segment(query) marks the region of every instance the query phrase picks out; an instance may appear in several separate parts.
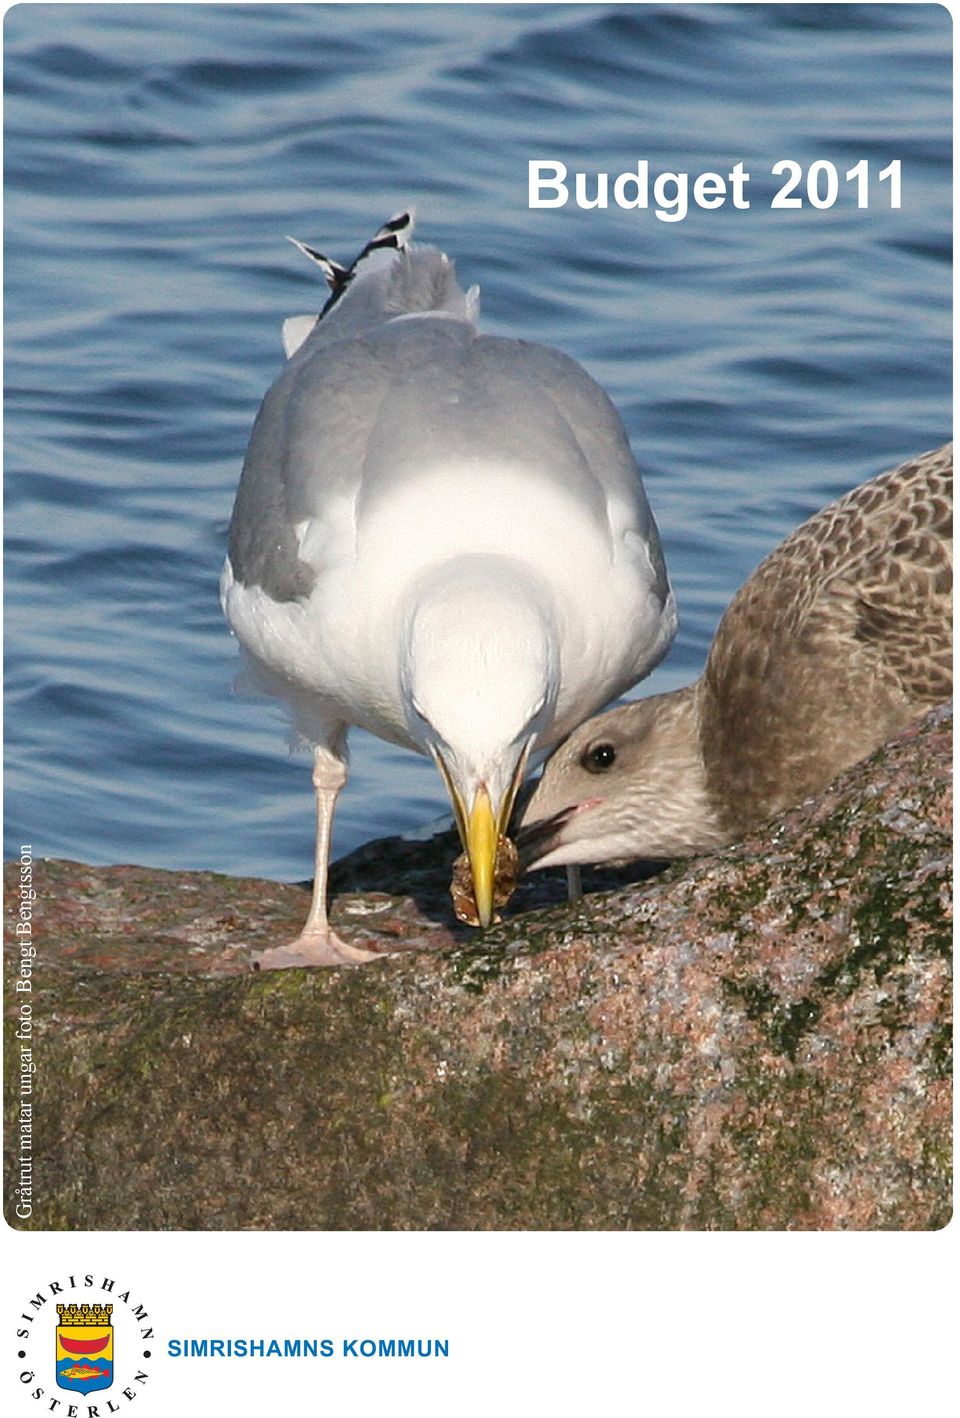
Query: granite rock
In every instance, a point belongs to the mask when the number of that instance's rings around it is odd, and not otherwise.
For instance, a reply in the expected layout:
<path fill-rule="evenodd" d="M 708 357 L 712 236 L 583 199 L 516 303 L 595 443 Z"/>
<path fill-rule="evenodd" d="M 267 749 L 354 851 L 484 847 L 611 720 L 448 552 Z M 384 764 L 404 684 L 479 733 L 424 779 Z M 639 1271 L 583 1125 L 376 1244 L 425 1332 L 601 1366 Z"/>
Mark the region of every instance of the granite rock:
<path fill-rule="evenodd" d="M 951 711 L 937 710 L 809 801 L 733 848 L 650 875 L 642 868 L 586 875 L 591 894 L 565 905 L 562 872 L 527 877 L 502 923 L 481 934 L 455 923 L 447 891 L 454 838 L 372 843 L 335 867 L 333 923 L 385 955 L 359 969 L 254 973 L 252 953 L 297 931 L 306 909 L 305 887 L 201 873 L 35 860 L 31 991 L 15 994 L 20 865 L 7 864 L 6 1217 L 13 1226 L 36 1229 L 933 1229 L 950 1220 L 950 1021 Z M 32 1007 L 33 1092 L 21 1098 L 16 1014 L 24 1000 Z M 17 1217 L 21 1102 L 30 1103 L 30 1216 Z"/>

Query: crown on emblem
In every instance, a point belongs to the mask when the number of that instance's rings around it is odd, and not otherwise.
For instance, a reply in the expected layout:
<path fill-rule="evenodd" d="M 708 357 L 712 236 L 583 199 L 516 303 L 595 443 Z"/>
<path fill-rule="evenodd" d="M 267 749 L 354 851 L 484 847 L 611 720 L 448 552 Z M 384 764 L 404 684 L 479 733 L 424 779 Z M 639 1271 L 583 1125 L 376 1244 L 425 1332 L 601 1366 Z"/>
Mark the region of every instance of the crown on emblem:
<path fill-rule="evenodd" d="M 57 1310 L 60 1317 L 59 1323 L 63 1326 L 93 1326 L 100 1327 L 111 1324 L 112 1304 L 106 1305 L 67 1305 L 57 1304 Z"/>

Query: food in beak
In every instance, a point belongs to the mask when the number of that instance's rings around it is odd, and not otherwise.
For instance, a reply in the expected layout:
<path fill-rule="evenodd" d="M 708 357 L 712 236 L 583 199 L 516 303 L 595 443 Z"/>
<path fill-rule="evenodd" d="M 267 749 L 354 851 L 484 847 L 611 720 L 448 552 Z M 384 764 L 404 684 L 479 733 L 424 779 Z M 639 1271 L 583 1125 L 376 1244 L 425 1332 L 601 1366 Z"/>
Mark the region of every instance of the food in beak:
<path fill-rule="evenodd" d="M 455 913 L 459 920 L 475 927 L 481 923 L 476 901 L 469 857 L 465 851 L 455 860 L 450 890 Z M 516 887 L 519 875 L 519 862 L 517 848 L 509 838 L 500 834 L 498 838 L 493 886 L 493 907 L 502 907 L 508 902 Z M 497 922 L 501 917 L 494 915 L 493 922 Z"/>

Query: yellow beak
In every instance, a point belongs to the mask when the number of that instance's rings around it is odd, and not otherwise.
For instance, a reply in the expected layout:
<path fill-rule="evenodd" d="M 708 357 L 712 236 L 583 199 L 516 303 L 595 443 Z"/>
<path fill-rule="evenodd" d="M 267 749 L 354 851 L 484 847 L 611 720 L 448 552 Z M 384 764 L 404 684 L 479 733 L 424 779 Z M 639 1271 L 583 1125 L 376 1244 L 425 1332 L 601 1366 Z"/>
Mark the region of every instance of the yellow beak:
<path fill-rule="evenodd" d="M 450 796 L 460 839 L 469 858 L 478 918 L 481 926 L 487 927 L 493 919 L 496 863 L 500 836 L 505 834 L 527 761 L 530 747 L 528 742 L 517 763 L 510 787 L 495 818 L 489 793 L 484 783 L 479 786 L 468 814 L 464 798 L 456 786 L 441 752 L 435 750 L 433 755 Z"/>
<path fill-rule="evenodd" d="M 485 787 L 481 786 L 476 794 L 467 822 L 466 847 L 470 863 L 475 898 L 480 925 L 484 927 L 489 925 L 493 916 L 494 881 L 498 843 L 498 831 L 489 795 Z"/>

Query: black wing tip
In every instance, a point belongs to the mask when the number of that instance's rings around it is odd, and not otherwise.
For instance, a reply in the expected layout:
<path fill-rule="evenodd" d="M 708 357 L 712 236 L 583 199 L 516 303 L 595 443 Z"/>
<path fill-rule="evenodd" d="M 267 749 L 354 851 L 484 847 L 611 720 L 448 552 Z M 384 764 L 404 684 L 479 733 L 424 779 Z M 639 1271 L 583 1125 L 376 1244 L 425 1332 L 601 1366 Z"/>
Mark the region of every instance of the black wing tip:
<path fill-rule="evenodd" d="M 343 294 L 356 274 L 363 261 L 376 251 L 393 249 L 399 251 L 405 249 L 409 242 L 415 222 L 415 209 L 410 205 L 395 214 L 385 222 L 365 245 L 348 267 L 335 261 L 294 237 L 288 236 L 290 242 L 320 268 L 332 293 L 321 311 L 321 319 Z"/>

